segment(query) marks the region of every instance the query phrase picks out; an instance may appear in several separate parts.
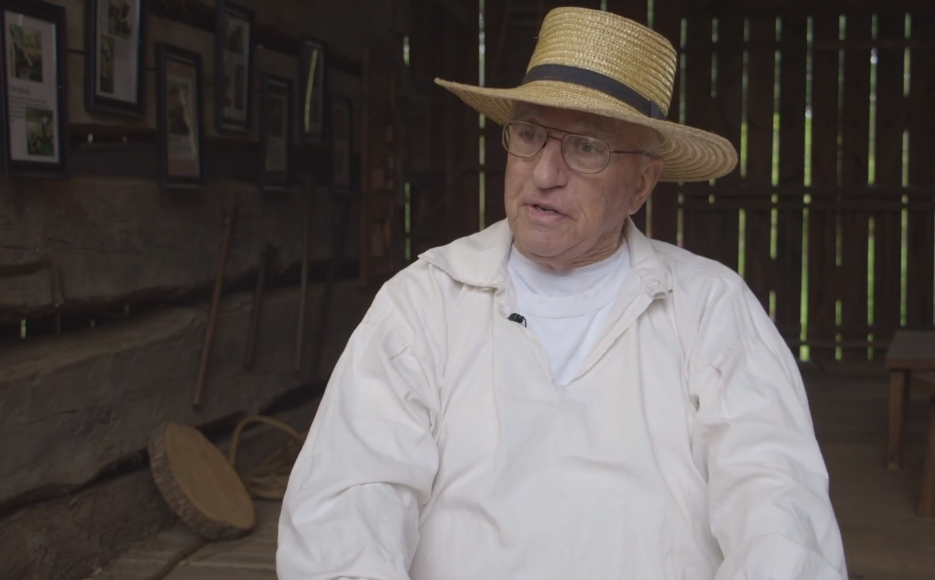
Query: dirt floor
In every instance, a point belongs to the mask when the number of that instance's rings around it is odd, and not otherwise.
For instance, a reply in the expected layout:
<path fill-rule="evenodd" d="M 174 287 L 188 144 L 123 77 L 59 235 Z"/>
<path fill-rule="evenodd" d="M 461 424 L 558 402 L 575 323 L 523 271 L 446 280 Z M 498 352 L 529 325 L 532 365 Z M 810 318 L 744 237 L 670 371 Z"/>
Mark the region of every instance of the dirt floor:
<path fill-rule="evenodd" d="M 935 518 L 921 518 L 914 513 L 918 499 L 927 415 L 927 402 L 916 395 L 912 400 L 905 442 L 903 470 L 890 472 L 883 464 L 887 413 L 887 375 L 879 365 L 836 364 L 822 368 L 810 365 L 803 368 L 818 436 L 830 471 L 832 496 L 844 537 L 850 575 L 853 580 L 929 580 L 935 577 Z M 275 580 L 275 546 L 279 503 L 258 501 L 258 527 L 250 536 L 233 542 L 209 544 L 187 558 L 167 576 L 167 580 Z M 96 574 L 94 580 L 145 580 L 175 554 L 197 538 L 181 525 L 150 539 Z"/>

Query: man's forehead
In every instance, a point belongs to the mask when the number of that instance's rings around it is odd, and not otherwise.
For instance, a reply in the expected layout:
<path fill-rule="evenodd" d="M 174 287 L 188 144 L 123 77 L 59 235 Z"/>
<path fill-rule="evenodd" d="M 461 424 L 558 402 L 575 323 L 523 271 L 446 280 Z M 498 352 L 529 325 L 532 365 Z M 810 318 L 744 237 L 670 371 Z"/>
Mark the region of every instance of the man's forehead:
<path fill-rule="evenodd" d="M 591 113 L 518 102 L 514 110 L 514 116 L 544 122 L 550 119 L 560 120 L 564 124 L 570 125 L 580 128 L 587 128 L 600 133 L 611 134 L 615 132 L 616 124 L 614 120 Z"/>

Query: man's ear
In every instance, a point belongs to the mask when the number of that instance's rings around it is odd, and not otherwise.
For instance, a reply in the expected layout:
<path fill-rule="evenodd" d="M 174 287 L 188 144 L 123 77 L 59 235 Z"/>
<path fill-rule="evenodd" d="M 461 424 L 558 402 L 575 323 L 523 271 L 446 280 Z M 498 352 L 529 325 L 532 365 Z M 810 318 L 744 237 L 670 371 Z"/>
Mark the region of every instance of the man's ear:
<path fill-rule="evenodd" d="M 641 208 L 648 198 L 660 178 L 664 163 L 661 157 L 648 158 L 641 164 L 640 181 L 631 201 L 631 206 L 629 210 L 630 215 L 636 214 Z"/>

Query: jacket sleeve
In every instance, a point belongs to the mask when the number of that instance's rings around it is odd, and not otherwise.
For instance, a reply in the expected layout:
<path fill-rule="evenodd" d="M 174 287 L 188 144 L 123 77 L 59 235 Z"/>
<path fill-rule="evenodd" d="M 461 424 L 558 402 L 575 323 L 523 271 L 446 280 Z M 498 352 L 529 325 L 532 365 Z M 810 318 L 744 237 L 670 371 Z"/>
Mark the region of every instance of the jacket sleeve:
<path fill-rule="evenodd" d="M 419 540 L 418 522 L 421 509 L 428 500 L 438 464 L 438 455 L 433 433 L 437 405 L 428 364 L 415 352 L 401 319 L 385 309 L 376 315 L 373 307 L 365 320 L 354 332 L 333 373 L 306 442 L 291 475 L 280 518 L 277 558 L 279 580 L 325 580 L 340 579 L 405 580 Z"/>
<path fill-rule="evenodd" d="M 847 577 L 841 537 L 829 497 L 827 471 L 815 437 L 803 383 L 791 352 L 754 296 L 742 283 L 733 291 L 718 293 L 702 323 L 689 364 L 689 387 L 698 406 L 692 432 L 692 452 L 695 463 L 707 478 L 710 525 L 725 557 L 715 580 L 841 580 Z"/>

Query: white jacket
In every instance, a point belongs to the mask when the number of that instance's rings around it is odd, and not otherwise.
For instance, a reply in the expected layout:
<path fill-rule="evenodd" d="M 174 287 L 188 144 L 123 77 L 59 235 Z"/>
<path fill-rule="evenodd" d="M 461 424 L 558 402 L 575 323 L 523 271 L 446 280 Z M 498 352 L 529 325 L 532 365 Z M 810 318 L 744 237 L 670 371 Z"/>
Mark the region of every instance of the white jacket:
<path fill-rule="evenodd" d="M 828 476 L 814 435 L 801 378 L 788 347 L 743 281 L 728 268 L 670 245 L 645 238 L 629 221 L 625 231 L 631 266 L 604 337 L 567 388 L 553 386 L 546 357 L 538 340 L 523 326 L 507 319 L 515 303 L 505 267 L 512 240 L 506 221 L 429 252 L 383 286 L 340 359 L 289 483 L 280 522 L 277 564 L 280 580 L 371 579 L 378 580 L 600 580 L 842 580 L 846 573 L 840 533 L 828 498 Z"/>

